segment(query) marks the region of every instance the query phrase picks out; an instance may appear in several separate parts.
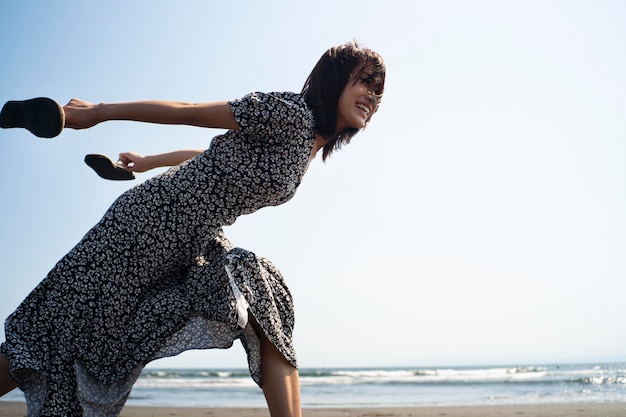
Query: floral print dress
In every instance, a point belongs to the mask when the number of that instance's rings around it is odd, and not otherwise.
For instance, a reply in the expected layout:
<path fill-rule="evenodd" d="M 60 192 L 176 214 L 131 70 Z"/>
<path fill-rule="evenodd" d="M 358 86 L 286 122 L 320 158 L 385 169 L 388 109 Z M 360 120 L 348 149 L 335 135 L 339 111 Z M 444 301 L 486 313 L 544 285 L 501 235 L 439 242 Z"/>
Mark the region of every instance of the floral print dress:
<path fill-rule="evenodd" d="M 293 93 L 253 93 L 229 103 L 240 128 L 214 138 L 208 151 L 127 191 L 116 200 L 97 225 L 61 260 L 6 321 L 6 340 L 0 351 L 11 362 L 11 373 L 26 396 L 29 416 L 115 416 L 119 414 L 135 382 L 146 363 L 159 357 L 170 356 L 191 348 L 228 348 L 239 338 L 247 351 L 250 371 L 254 380 L 261 386 L 259 339 L 247 320 L 247 308 L 251 311 L 268 337 L 293 366 L 297 365 L 291 337 L 294 323 L 292 298 L 281 274 L 269 261 L 243 249 L 233 247 L 223 234 L 222 226 L 230 225 L 241 215 L 251 213 L 262 207 L 282 204 L 293 196 L 307 168 L 315 137 L 313 114 L 300 95 Z"/>

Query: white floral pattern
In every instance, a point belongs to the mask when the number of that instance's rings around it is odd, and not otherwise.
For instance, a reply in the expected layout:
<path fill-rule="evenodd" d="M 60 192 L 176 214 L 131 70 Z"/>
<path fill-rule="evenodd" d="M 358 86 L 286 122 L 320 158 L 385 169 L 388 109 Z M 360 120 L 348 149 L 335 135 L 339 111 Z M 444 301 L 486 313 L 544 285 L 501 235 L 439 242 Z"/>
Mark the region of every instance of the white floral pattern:
<path fill-rule="evenodd" d="M 134 382 L 144 365 L 155 358 L 177 354 L 189 348 L 229 347 L 239 337 L 246 348 L 252 378 L 261 386 L 258 341 L 249 324 L 244 330 L 237 326 L 236 302 L 224 266 L 235 270 L 234 279 L 267 336 L 293 365 L 297 365 L 291 337 L 294 322 L 291 296 L 278 270 L 268 261 L 242 249 L 234 248 L 223 235 L 222 226 L 231 224 L 241 215 L 253 212 L 262 207 L 282 204 L 293 196 L 307 167 L 315 136 L 313 115 L 300 95 L 293 93 L 254 93 L 229 103 L 241 129 L 215 137 L 207 152 L 141 184 L 119 196 L 102 219 L 52 270 L 6 321 L 6 340 L 0 350 L 10 361 L 12 374 L 26 395 L 30 416 L 118 415 Z"/>

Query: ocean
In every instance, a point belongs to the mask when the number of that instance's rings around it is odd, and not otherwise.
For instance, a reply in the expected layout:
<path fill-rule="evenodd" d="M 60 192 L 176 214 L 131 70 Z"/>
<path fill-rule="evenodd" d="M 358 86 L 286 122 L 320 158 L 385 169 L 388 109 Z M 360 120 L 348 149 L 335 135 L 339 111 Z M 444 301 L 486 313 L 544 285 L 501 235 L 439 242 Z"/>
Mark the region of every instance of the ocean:
<path fill-rule="evenodd" d="M 590 402 L 626 402 L 626 363 L 589 363 L 583 364 L 453 367 L 306 368 L 300 370 L 302 407 L 379 407 L 528 404 Z M 159 369 L 149 368 L 144 371 L 135 386 L 128 401 L 128 405 L 219 407 L 265 407 L 265 401 L 261 391 L 254 383 L 246 369 Z M 23 400 L 23 396 L 18 389 L 6 396 L 2 400 Z"/>

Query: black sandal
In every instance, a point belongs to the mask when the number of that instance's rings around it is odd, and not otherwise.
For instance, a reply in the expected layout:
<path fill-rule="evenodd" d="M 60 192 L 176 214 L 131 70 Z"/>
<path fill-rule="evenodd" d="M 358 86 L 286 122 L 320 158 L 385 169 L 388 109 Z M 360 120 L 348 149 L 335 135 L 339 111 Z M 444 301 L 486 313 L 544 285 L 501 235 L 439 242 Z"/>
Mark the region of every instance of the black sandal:
<path fill-rule="evenodd" d="M 102 178 L 110 180 L 131 180 L 135 179 L 134 173 L 126 170 L 120 165 L 116 164 L 107 157 L 103 155 L 95 154 L 89 154 L 85 156 L 84 162 L 89 166 Z"/>
<path fill-rule="evenodd" d="M 52 138 L 60 134 L 64 127 L 65 123 L 65 117 L 63 107 L 53 100 L 49 98 L 40 97 L 22 101 L 8 101 L 3 107 L 0 113 L 0 128 L 25 128 L 38 137 L 47 138 Z"/>

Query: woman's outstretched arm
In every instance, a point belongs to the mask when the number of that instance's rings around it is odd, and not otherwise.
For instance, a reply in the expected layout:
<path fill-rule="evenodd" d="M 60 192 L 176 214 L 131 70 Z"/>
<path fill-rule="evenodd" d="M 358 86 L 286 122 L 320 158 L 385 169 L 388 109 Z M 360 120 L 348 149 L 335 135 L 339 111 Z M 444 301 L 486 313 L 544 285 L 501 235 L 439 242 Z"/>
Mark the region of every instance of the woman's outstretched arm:
<path fill-rule="evenodd" d="M 65 118 L 65 127 L 76 129 L 88 128 L 105 121 L 116 120 L 123 120 L 165 124 L 173 124 L 197 126 L 201 127 L 231 129 L 237 130 L 239 127 L 227 101 L 204 103 L 191 103 L 168 101 L 145 101 L 118 103 L 104 103 L 96 104 L 73 98 L 64 108 Z"/>
<path fill-rule="evenodd" d="M 192 149 L 187 150 L 180 150 L 159 154 L 145 156 L 135 152 L 125 152 L 119 154 L 119 161 L 125 170 L 137 172 L 144 172 L 152 169 L 161 167 L 174 166 L 194 157 L 203 152 L 205 150 Z"/>

